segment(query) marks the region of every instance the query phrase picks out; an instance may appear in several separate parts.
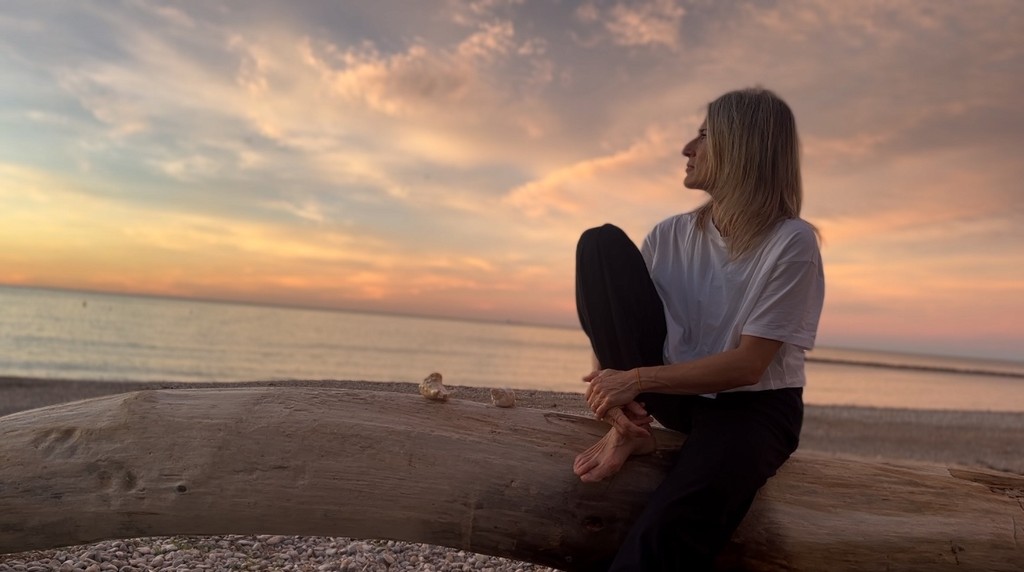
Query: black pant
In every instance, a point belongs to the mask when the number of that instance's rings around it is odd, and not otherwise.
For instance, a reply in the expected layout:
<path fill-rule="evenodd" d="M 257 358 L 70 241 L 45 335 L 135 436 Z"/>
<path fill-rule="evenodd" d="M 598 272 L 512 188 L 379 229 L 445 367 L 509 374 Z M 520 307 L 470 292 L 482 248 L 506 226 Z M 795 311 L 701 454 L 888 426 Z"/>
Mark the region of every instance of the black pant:
<path fill-rule="evenodd" d="M 648 572 L 657 571 L 708 570 L 748 510 L 758 489 L 771 477 L 797 447 L 803 415 L 802 390 L 794 388 L 768 391 L 722 393 L 715 399 L 693 396 L 644 393 L 637 398 L 664 427 L 689 434 L 671 471 L 653 495 L 623 543 L 609 570 Z M 638 249 L 618 227 L 606 225 L 584 232 L 577 248 L 577 306 L 581 324 L 602 367 L 622 370 L 661 364 L 666 330 L 663 306 Z"/>

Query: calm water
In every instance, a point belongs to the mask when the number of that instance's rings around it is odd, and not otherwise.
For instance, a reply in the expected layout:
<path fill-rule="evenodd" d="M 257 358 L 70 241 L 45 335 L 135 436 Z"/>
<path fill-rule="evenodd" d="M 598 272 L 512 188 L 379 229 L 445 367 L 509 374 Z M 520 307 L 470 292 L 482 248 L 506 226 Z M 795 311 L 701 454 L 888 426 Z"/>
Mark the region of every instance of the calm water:
<path fill-rule="evenodd" d="M 376 381 L 417 381 L 438 370 L 449 385 L 503 386 L 582 392 L 581 376 L 590 367 L 589 346 L 583 333 L 571 329 L 271 307 L 20 288 L 0 287 L 0 376 L 143 381 L 211 381 L 321 379 L 350 379 Z M 1024 411 L 1024 363 L 956 359 L 822 348 L 812 351 L 805 396 L 808 403 L 932 409 Z"/>

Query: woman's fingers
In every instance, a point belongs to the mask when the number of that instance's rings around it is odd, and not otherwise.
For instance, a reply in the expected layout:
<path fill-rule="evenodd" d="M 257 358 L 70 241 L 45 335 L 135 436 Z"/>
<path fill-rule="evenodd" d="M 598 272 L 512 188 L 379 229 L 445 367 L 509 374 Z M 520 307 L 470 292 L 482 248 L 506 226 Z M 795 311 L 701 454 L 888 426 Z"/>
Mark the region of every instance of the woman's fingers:
<path fill-rule="evenodd" d="M 601 392 L 594 389 L 594 386 L 590 386 L 586 395 L 586 401 L 588 406 L 595 414 L 598 419 L 602 419 L 604 414 L 601 410 L 606 400 Z"/>
<path fill-rule="evenodd" d="M 606 420 L 612 424 L 620 434 L 633 437 L 647 437 L 651 434 L 647 429 L 635 423 L 623 412 L 621 408 L 613 408 L 608 411 Z"/>
<path fill-rule="evenodd" d="M 589 383 L 584 395 L 589 408 L 594 411 L 598 418 L 602 418 L 610 408 L 630 403 L 632 395 L 628 395 L 628 388 L 623 388 L 621 379 L 623 372 L 610 369 L 598 370 L 583 377 L 583 381 Z M 638 404 L 634 404 L 636 416 L 646 416 L 646 411 Z"/>
<path fill-rule="evenodd" d="M 589 383 L 589 384 L 585 392 L 585 398 L 589 405 L 591 405 L 591 400 L 595 390 L 596 385 L 594 383 L 590 383 L 600 375 L 602 371 L 594 371 L 582 378 L 583 381 Z"/>
<path fill-rule="evenodd" d="M 634 416 L 639 417 L 644 417 L 648 416 L 648 412 L 646 410 L 643 405 L 635 401 L 632 401 L 625 406 L 628 413 L 630 413 Z"/>
<path fill-rule="evenodd" d="M 604 398 L 605 394 L 604 388 L 601 382 L 603 378 L 602 375 L 609 370 L 594 371 L 583 379 L 589 383 L 585 393 L 585 397 L 591 409 L 596 412 L 596 408 Z"/>

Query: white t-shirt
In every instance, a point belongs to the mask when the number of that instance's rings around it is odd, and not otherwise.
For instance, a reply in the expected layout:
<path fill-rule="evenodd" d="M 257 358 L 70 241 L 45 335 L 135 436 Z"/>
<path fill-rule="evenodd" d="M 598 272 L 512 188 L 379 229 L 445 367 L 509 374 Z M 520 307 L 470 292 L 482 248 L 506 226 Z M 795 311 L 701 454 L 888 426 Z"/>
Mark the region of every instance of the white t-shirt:
<path fill-rule="evenodd" d="M 824 279 L 819 248 L 813 227 L 801 219 L 789 219 L 779 223 L 758 248 L 732 261 L 725 241 L 710 220 L 703 232 L 696 227 L 696 212 L 674 216 L 658 224 L 645 239 L 641 250 L 665 309 L 667 334 L 664 350 L 665 363 L 677 363 L 697 359 L 739 347 L 740 335 L 750 335 L 784 342 L 758 383 L 729 391 L 753 391 L 805 386 L 804 351 L 813 347 L 824 298 Z"/>

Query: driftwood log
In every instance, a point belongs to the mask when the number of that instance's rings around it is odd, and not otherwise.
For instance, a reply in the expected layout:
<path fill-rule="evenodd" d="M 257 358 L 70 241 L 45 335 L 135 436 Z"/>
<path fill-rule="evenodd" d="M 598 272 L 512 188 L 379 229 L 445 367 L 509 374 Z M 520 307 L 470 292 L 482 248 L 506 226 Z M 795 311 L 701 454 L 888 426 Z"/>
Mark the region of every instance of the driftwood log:
<path fill-rule="evenodd" d="M 26 411 L 0 418 L 0 554 L 108 539 L 164 535 L 279 534 L 393 539 L 436 544 L 539 563 L 567 570 L 581 570 L 611 554 L 671 462 L 672 452 L 683 441 L 676 433 L 658 432 L 659 452 L 631 460 L 620 474 L 605 483 L 581 484 L 571 472 L 572 457 L 605 432 L 604 424 L 580 417 L 523 408 L 503 409 L 467 401 L 431 402 L 418 396 L 355 390 L 268 387 L 142 391 Z M 720 563 L 723 568 L 750 570 L 1024 570 L 1024 477 L 1002 473 L 877 463 L 798 453 L 762 491 Z"/>

